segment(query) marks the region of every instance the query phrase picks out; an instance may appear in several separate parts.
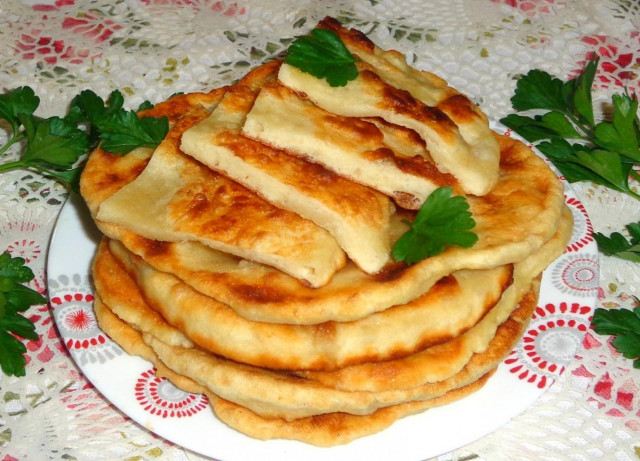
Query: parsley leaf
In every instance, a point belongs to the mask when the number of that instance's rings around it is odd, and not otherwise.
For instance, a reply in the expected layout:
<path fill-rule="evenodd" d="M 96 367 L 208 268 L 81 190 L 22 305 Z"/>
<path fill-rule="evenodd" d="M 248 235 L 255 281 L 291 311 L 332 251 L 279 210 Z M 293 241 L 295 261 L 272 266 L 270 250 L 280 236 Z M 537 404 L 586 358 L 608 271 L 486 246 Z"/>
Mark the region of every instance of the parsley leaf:
<path fill-rule="evenodd" d="M 21 159 L 28 165 L 42 164 L 58 169 L 67 169 L 74 165 L 78 159 L 78 152 L 85 153 L 89 146 L 89 140 L 86 134 L 74 125 L 58 117 L 53 117 L 46 119 L 41 119 L 32 115 L 19 117 L 23 124 L 27 142 Z"/>
<path fill-rule="evenodd" d="M 145 117 L 140 118 L 134 111 L 126 111 L 122 110 L 100 120 L 97 124 L 102 142 L 101 148 L 108 152 L 119 154 L 126 154 L 138 147 L 149 147 L 153 148 L 159 144 L 164 138 L 169 128 L 168 117 L 157 118 Z"/>
<path fill-rule="evenodd" d="M 35 325 L 21 314 L 31 306 L 45 303 L 46 299 L 34 290 L 21 284 L 31 281 L 34 277 L 33 272 L 24 264 L 25 260 L 17 257 L 13 258 L 7 253 L 3 253 L 0 257 L 0 367 L 6 375 L 24 376 L 26 361 L 24 355 L 26 348 L 19 338 L 37 340 L 38 336 L 35 330 Z"/>
<path fill-rule="evenodd" d="M 582 72 L 574 79 L 567 82 L 564 86 L 564 93 L 569 111 L 577 113 L 580 120 L 581 120 L 592 126 L 594 122 L 593 108 L 591 90 L 597 69 L 598 59 L 591 59 L 586 65 Z"/>
<path fill-rule="evenodd" d="M 164 139 L 169 128 L 168 118 L 139 117 L 135 111 L 128 111 L 123 108 L 124 98 L 118 90 L 113 91 L 105 102 L 92 91 L 86 90 L 74 97 L 67 113 L 63 118 L 55 116 L 44 119 L 34 115 L 40 101 L 31 88 L 21 87 L 0 95 L 0 118 L 8 122 L 12 130 L 9 141 L 0 148 L 0 155 L 7 151 L 10 147 L 22 141 L 20 160 L 0 164 L 0 172 L 22 168 L 34 170 L 54 178 L 76 191 L 86 155 L 101 142 L 104 151 L 120 154 L 125 154 L 138 147 L 144 146 L 154 148 Z"/>
<path fill-rule="evenodd" d="M 347 49 L 335 32 L 326 29 L 316 28 L 311 31 L 311 35 L 298 37 L 289 47 L 285 62 L 320 79 L 326 79 L 330 86 L 334 87 L 346 85 L 350 81 L 358 77 L 358 70 L 355 64 L 357 60 Z"/>
<path fill-rule="evenodd" d="M 594 135 L 597 144 L 609 150 L 618 152 L 636 162 L 640 162 L 640 149 L 637 148 L 640 144 L 640 133 L 637 120 L 638 101 L 633 99 L 626 95 L 613 95 L 612 99 L 614 110 L 612 123 L 602 122 L 595 126 Z"/>
<path fill-rule="evenodd" d="M 83 91 L 73 99 L 66 116 L 42 118 L 34 115 L 41 101 L 30 87 L 20 87 L 0 95 L 0 118 L 10 125 L 9 141 L 0 148 L 0 156 L 13 146 L 20 147 L 20 159 L 0 164 L 0 173 L 16 169 L 30 169 L 52 177 L 76 191 L 79 189 L 79 178 L 87 155 L 100 141 L 105 151 L 121 154 L 125 154 L 140 146 L 156 147 L 165 137 L 169 127 L 168 118 L 138 117 L 135 111 L 128 111 L 123 108 L 124 99 L 119 91 L 112 92 L 106 102 L 90 90 Z M 25 374 L 25 346 L 19 339 L 38 339 L 33 323 L 20 314 L 32 305 L 45 303 L 45 299 L 35 291 L 19 284 L 33 280 L 33 274 L 21 258 L 12 258 L 6 253 L 0 256 L 0 367 L 5 374 L 20 376 Z"/>
<path fill-rule="evenodd" d="M 564 94 L 564 84 L 560 79 L 553 77 L 545 71 L 534 69 L 529 72 L 526 77 L 519 80 L 514 95 L 511 99 L 514 109 L 521 111 L 533 109 L 541 109 L 558 110 L 563 111 L 566 105 Z"/>
<path fill-rule="evenodd" d="M 592 320 L 592 328 L 596 333 L 604 335 L 614 335 L 617 337 L 612 341 L 612 345 L 626 358 L 634 360 L 633 364 L 634 368 L 640 369 L 640 306 L 632 310 L 620 308 L 621 309 L 610 309 L 599 308 L 595 310 Z"/>
<path fill-rule="evenodd" d="M 544 71 L 533 69 L 519 80 L 511 101 L 514 109 L 521 111 L 544 110 L 549 111 L 531 116 L 512 113 L 500 121 L 538 147 L 554 164 L 569 182 L 591 181 L 636 197 L 640 197 L 629 185 L 629 178 L 640 176 L 633 169 L 640 160 L 640 123 L 637 116 L 638 100 L 627 94 L 619 94 L 612 97 L 613 116 L 611 121 L 595 123 L 591 90 L 597 69 L 598 59 L 593 57 L 587 64 L 579 76 L 565 83 Z"/>
<path fill-rule="evenodd" d="M 17 132 L 20 125 L 19 114 L 33 114 L 39 105 L 40 100 L 35 94 L 33 90 L 29 87 L 20 87 L 1 95 L 0 93 L 0 119 L 6 120 L 11 126 L 14 133 Z"/>
<path fill-rule="evenodd" d="M 630 186 L 630 178 L 640 179 L 640 174 L 633 169 L 640 163 L 640 123 L 637 116 L 638 99 L 627 94 L 612 95 L 613 114 L 610 121 L 595 123 L 591 90 L 597 70 L 598 58 L 593 58 L 587 64 L 579 76 L 565 83 L 543 71 L 532 70 L 518 81 L 515 93 L 511 100 L 514 109 L 521 111 L 535 110 L 544 112 L 529 116 L 521 114 L 512 114 L 502 119 L 502 123 L 532 143 L 536 143 L 539 150 L 548 157 L 569 182 L 590 181 L 620 191 L 636 198 L 640 197 Z M 626 357 L 634 359 L 634 367 L 640 368 L 640 307 L 633 311 L 597 309 L 593 318 L 593 327 L 596 333 L 618 335 L 611 343 Z M 604 254 L 635 262 L 640 262 L 640 222 L 626 225 L 630 239 L 615 231 L 608 237 L 600 233 L 593 233 L 600 251 Z"/>
<path fill-rule="evenodd" d="M 70 108 L 69 117 L 76 122 L 88 122 L 92 130 L 91 134 L 92 138 L 102 141 L 101 148 L 105 151 L 117 154 L 126 154 L 138 147 L 156 147 L 165 137 L 169 129 L 168 118 L 139 117 L 135 111 L 128 111 L 123 108 L 124 98 L 118 90 L 112 92 L 106 102 L 90 90 L 85 90 L 73 99 Z"/>
<path fill-rule="evenodd" d="M 418 212 L 413 223 L 406 222 L 411 226 L 409 231 L 402 235 L 395 244 L 392 253 L 396 260 L 412 264 L 445 251 L 448 246 L 456 246 L 468 248 L 474 245 L 478 239 L 477 235 L 470 231 L 476 226 L 465 197 L 459 196 L 452 197 L 452 187 L 440 187 L 429 196 Z"/>
<path fill-rule="evenodd" d="M 630 235 L 629 241 L 620 232 L 614 232 L 608 237 L 601 233 L 594 233 L 593 235 L 601 252 L 606 255 L 615 257 L 633 262 L 640 262 L 640 222 L 627 224 L 626 228 Z"/>

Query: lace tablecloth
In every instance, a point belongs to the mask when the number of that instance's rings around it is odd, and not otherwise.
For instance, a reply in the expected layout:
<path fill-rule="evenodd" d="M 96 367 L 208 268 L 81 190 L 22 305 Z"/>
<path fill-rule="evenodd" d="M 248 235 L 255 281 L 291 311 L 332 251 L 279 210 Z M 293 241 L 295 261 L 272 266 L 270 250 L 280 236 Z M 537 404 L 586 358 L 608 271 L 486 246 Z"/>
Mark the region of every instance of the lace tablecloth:
<path fill-rule="evenodd" d="M 496 120 L 508 114 L 517 76 L 537 67 L 562 78 L 576 74 L 594 51 L 602 58 L 596 81 L 596 103 L 602 103 L 625 87 L 631 92 L 640 93 L 640 5 L 637 0 L 261 0 L 4 0 L 0 1 L 0 86 L 5 90 L 28 84 L 42 98 L 38 116 L 61 115 L 72 97 L 86 87 L 105 97 L 114 89 L 121 89 L 130 108 L 146 100 L 157 102 L 173 94 L 208 89 L 232 82 L 252 67 L 284 51 L 293 37 L 304 33 L 327 14 L 364 31 L 381 47 L 401 50 L 414 66 L 436 72 L 480 104 L 490 117 Z M 51 306 L 33 307 L 27 314 L 36 323 L 40 341 L 29 341 L 27 375 L 20 378 L 0 376 L 0 460 L 202 459 L 149 433 L 111 406 L 78 371 L 61 340 L 52 318 Z M 640 373 L 610 345 L 609 339 L 588 331 L 575 357 L 564 373 L 533 406 L 495 432 L 438 459 L 578 459 L 624 460 L 640 458 Z M 0 174 L 0 250 L 24 258 L 37 275 L 31 286 L 43 293 L 47 291 L 45 266 L 49 240 L 68 191 L 55 183 L 27 170 Z M 573 187 L 590 215 L 594 229 L 608 234 L 640 219 L 640 202 L 587 183 Z M 632 307 L 640 284 L 640 266 L 602 257 L 598 306 Z M 1 161 L 17 155 L 10 150 Z"/>

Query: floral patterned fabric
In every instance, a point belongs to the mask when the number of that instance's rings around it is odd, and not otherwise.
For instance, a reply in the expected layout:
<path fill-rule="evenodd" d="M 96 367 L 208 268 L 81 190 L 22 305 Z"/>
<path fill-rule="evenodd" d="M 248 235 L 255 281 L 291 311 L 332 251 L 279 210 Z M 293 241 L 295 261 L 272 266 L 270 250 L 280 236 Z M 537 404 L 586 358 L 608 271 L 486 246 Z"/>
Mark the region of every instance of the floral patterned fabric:
<path fill-rule="evenodd" d="M 515 77 L 537 67 L 564 79 L 576 74 L 593 54 L 601 57 L 595 86 L 597 117 L 607 117 L 602 104 L 619 91 L 640 92 L 640 4 L 633 0 L 283 0 L 1 0 L 0 5 L 0 86 L 5 90 L 28 84 L 41 98 L 40 116 L 61 115 L 74 95 L 87 87 L 105 97 L 114 89 L 120 89 L 133 109 L 146 100 L 157 102 L 177 92 L 205 90 L 232 82 L 252 67 L 282 53 L 294 37 L 304 33 L 327 14 L 367 33 L 378 45 L 403 51 L 411 65 L 437 73 L 474 99 L 494 121 L 510 113 Z M 45 268 L 49 242 L 60 210 L 68 195 L 63 187 L 28 170 L 0 174 L 0 250 L 25 258 L 37 276 L 30 286 L 42 293 L 53 292 L 49 305 L 33 307 L 27 314 L 34 322 L 41 339 L 27 342 L 27 377 L 18 378 L 0 376 L 0 461 L 35 459 L 149 459 L 194 460 L 203 458 L 165 441 L 137 425 L 103 399 L 75 365 L 98 357 L 87 349 L 113 355 L 123 352 L 106 346 L 99 350 L 101 336 L 88 312 L 92 302 L 89 280 L 58 279 L 47 283 Z M 611 346 L 610 338 L 598 336 L 585 325 L 574 325 L 586 333 L 574 356 L 567 357 L 563 370 L 544 368 L 531 379 L 549 388 L 537 402 L 502 428 L 469 445 L 438 457 L 442 460 L 471 459 L 640 459 L 640 373 Z M 608 233 L 622 230 L 626 223 L 640 220 L 640 202 L 605 188 L 584 183 L 573 186 L 579 198 L 576 209 L 589 215 L 589 230 Z M 598 308 L 635 307 L 640 283 L 640 266 L 601 257 Z M 523 341 L 535 341 L 551 323 L 580 309 L 580 305 L 562 305 L 540 310 Z M 150 399 L 163 390 L 151 375 L 140 383 L 140 399 Z M 544 362 L 544 357 L 513 355 L 504 362 L 515 374 L 526 361 Z M 595 276 L 577 261 L 566 261 L 575 281 Z M 63 343 L 62 330 L 94 331 L 84 339 Z M 180 411 L 198 411 L 203 402 L 182 396 Z M 558 336 L 553 352 L 562 354 L 566 343 Z M 1 156 L 3 162 L 16 158 L 12 149 Z M 554 384 L 541 382 L 553 374 Z M 0 129 L 0 143 L 7 135 Z"/>

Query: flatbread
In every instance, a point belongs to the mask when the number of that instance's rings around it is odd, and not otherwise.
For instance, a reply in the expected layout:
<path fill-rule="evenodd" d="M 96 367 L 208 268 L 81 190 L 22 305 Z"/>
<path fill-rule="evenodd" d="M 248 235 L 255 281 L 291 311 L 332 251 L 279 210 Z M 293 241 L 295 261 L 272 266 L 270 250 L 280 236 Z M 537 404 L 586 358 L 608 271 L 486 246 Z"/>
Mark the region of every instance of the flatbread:
<path fill-rule="evenodd" d="M 249 188 L 280 208 L 292 211 L 328 230 L 355 264 L 368 273 L 378 273 L 389 259 L 391 245 L 389 232 L 390 218 L 394 208 L 388 197 L 367 187 L 340 176 L 318 164 L 306 161 L 247 137 L 242 134 L 246 116 L 253 106 L 257 92 L 248 85 L 236 85 L 229 90 L 209 117 L 186 131 L 182 137 L 181 150 L 202 163 Z M 305 239 L 299 238 L 295 242 L 300 242 Z"/>
<path fill-rule="evenodd" d="M 318 25 L 336 32 L 346 46 L 360 61 L 356 62 L 359 73 L 357 78 L 340 87 L 331 87 L 326 80 L 317 78 L 286 63 L 282 65 L 278 74 L 279 81 L 286 86 L 305 95 L 313 103 L 335 114 L 354 117 L 380 117 L 392 123 L 413 129 L 425 140 L 427 148 L 440 171 L 452 174 L 465 192 L 475 195 L 484 195 L 492 189 L 498 180 L 500 151 L 498 145 L 492 135 L 486 118 L 479 109 L 464 96 L 447 87 L 438 88 L 441 80 L 429 78 L 424 74 L 410 68 L 398 52 L 386 52 L 378 48 L 361 32 L 345 29 L 336 20 L 326 19 Z"/>
<path fill-rule="evenodd" d="M 354 390 L 365 390 L 378 392 L 395 388 L 395 381 L 403 382 L 406 387 L 418 386 L 426 382 L 435 382 L 445 379 L 461 370 L 474 353 L 480 353 L 486 350 L 488 340 L 495 335 L 496 327 L 506 320 L 513 311 L 513 306 L 518 303 L 530 288 L 530 281 L 536 277 L 556 258 L 563 253 L 573 228 L 573 221 L 571 213 L 568 209 L 556 235 L 538 252 L 526 258 L 514 266 L 514 282 L 506 289 L 497 305 L 472 329 L 450 341 L 424 350 L 402 359 L 367 363 L 342 368 L 332 372 L 305 371 L 298 375 L 309 378 L 336 388 Z M 527 323 L 529 319 L 525 317 L 516 317 L 518 321 Z M 533 289 L 533 303 L 537 298 L 537 290 Z"/>
<path fill-rule="evenodd" d="M 98 147 L 91 153 L 84 167 L 80 180 L 80 188 L 81 194 L 87 205 L 91 214 L 95 218 L 100 204 L 123 186 L 133 181 L 144 169 L 153 152 L 151 148 L 139 148 L 125 155 L 115 155 L 106 152 Z M 141 112 L 140 116 L 159 117 L 167 117 L 171 127 L 194 107 L 199 106 L 211 110 L 216 106 L 226 91 L 226 86 L 206 93 L 195 93 L 179 94 L 157 104 L 152 108 Z"/>
<path fill-rule="evenodd" d="M 108 240 L 102 239 L 92 265 L 92 274 L 96 292 L 101 294 L 101 299 L 107 304 L 112 312 L 138 331 L 152 333 L 164 342 L 172 346 L 193 347 L 194 343 L 179 330 L 168 325 L 162 316 L 148 305 L 138 293 L 138 289 L 134 282 L 117 262 L 108 251 Z"/>
<path fill-rule="evenodd" d="M 538 285 L 535 281 L 530 291 L 511 314 L 506 315 L 512 319 L 496 327 L 483 352 L 472 356 L 460 370 L 443 380 L 434 382 L 425 382 L 413 387 L 408 386 L 400 379 L 387 379 L 390 388 L 378 392 L 338 389 L 315 380 L 239 363 L 207 352 L 201 349 L 167 345 L 153 336 L 152 332 L 141 335 L 145 344 L 141 343 L 140 333 L 127 323 L 117 318 L 101 300 L 102 294 L 97 295 L 96 313 L 99 323 L 112 338 L 128 351 L 142 356 L 151 361 L 172 379 L 172 374 L 189 379 L 190 389 L 194 383 L 225 398 L 247 407 L 264 417 L 293 419 L 330 412 L 340 411 L 363 415 L 370 414 L 380 408 L 409 401 L 437 398 L 452 389 L 467 385 L 493 369 L 511 349 L 520 336 L 535 306 Z M 140 292 L 134 290 L 127 293 L 132 301 L 130 308 L 135 310 L 141 298 Z M 439 360 L 454 359 L 449 348 L 434 347 L 445 355 Z M 432 360 L 439 353 L 435 351 L 427 357 Z M 120 289 L 115 285 L 110 289 Z"/>
<path fill-rule="evenodd" d="M 562 187 L 553 171 L 525 145 L 509 137 L 496 135 L 502 150 L 501 180 L 488 196 L 468 198 L 476 224 L 479 241 L 470 249 L 449 248 L 445 253 L 424 260 L 414 265 L 390 265 L 375 276 L 369 276 L 350 263 L 336 273 L 329 284 L 317 289 L 313 289 L 282 273 L 265 266 L 244 261 L 195 243 L 170 243 L 145 239 L 128 232 L 110 234 L 156 269 L 173 274 L 197 290 L 231 307 L 241 316 L 254 321 L 280 323 L 311 324 L 329 321 L 347 321 L 356 320 L 394 305 L 406 303 L 427 291 L 438 280 L 456 270 L 493 267 L 518 261 L 540 248 L 557 230 L 562 212 L 566 210 Z M 393 232 L 398 236 L 406 229 L 400 221 L 403 216 L 395 215 Z"/>
<path fill-rule="evenodd" d="M 416 401 L 382 408 L 371 415 L 359 416 L 341 412 L 324 414 L 295 420 L 291 422 L 281 419 L 271 419 L 263 418 L 246 408 L 220 398 L 208 391 L 207 395 L 217 417 L 231 427 L 255 438 L 265 440 L 277 438 L 282 439 L 292 439 L 319 446 L 326 447 L 345 444 L 355 439 L 378 432 L 388 427 L 400 418 L 424 411 L 428 409 L 456 401 L 480 389 L 487 382 L 489 375 L 464 387 L 452 390 L 440 397 L 425 401 Z"/>
<path fill-rule="evenodd" d="M 481 350 L 493 336 L 496 326 L 503 322 L 525 293 L 534 277 L 564 250 L 571 227 L 568 218 L 557 234 L 542 250 L 515 264 L 512 284 L 506 287 L 512 273 L 504 268 L 481 271 L 462 271 L 452 275 L 458 278 L 456 283 L 449 279 L 436 285 L 427 294 L 404 305 L 394 307 L 353 322 L 334 322 L 311 325 L 272 324 L 248 321 L 223 304 L 194 290 L 174 276 L 154 269 L 116 243 L 107 248 L 102 244 L 95 266 L 107 265 L 108 270 L 95 271 L 98 286 L 118 286 L 124 299 L 134 296 L 124 293 L 125 284 L 111 281 L 112 274 L 124 278 L 110 258 L 112 253 L 133 278 L 149 304 L 165 319 L 203 349 L 230 359 L 260 367 L 284 370 L 330 370 L 329 379 L 343 378 L 358 385 L 373 386 L 376 381 L 386 382 L 386 376 L 404 373 L 415 383 L 441 380 L 460 370 L 472 354 Z M 416 363 L 406 367 L 412 360 L 402 361 L 392 360 L 412 354 L 415 361 L 419 351 L 428 356 L 439 348 L 453 348 L 448 354 L 436 353 L 447 360 L 434 371 L 435 358 L 429 359 L 429 370 L 424 373 Z M 345 384 L 331 382 L 336 388 Z M 397 363 L 402 366 L 389 372 Z M 324 379 L 319 371 L 316 379 Z"/>
<path fill-rule="evenodd" d="M 328 282 L 335 271 L 345 264 L 345 255 L 333 237 L 325 230 L 294 213 L 275 207 L 240 185 L 209 169 L 180 152 L 179 143 L 183 132 L 209 115 L 206 109 L 197 105 L 176 124 L 157 149 L 140 175 L 100 203 L 96 215 L 96 221 L 118 226 L 149 238 L 166 241 L 196 240 L 215 249 L 273 266 L 316 287 Z"/>
<path fill-rule="evenodd" d="M 100 286 L 120 285 L 121 297 L 131 297 L 125 291 L 125 285 L 114 283 L 125 276 L 115 263 L 114 258 L 132 275 L 147 302 L 165 319 L 206 350 L 241 362 L 274 369 L 335 369 L 346 365 L 402 357 L 424 348 L 449 341 L 471 328 L 488 314 L 512 280 L 511 265 L 476 271 L 462 271 L 453 274 L 440 281 L 424 295 L 404 305 L 394 307 L 353 322 L 328 322 L 312 325 L 273 324 L 248 321 L 227 306 L 194 290 L 173 275 L 157 271 L 127 251 L 116 242 L 111 242 L 108 249 L 102 244 L 96 259 L 94 276 Z"/>
<path fill-rule="evenodd" d="M 206 388 L 201 386 L 191 379 L 176 373 L 167 367 L 159 360 L 157 355 L 151 347 L 144 342 L 142 333 L 124 321 L 113 312 L 102 300 L 99 295 L 94 298 L 93 307 L 97 322 L 101 330 L 111 338 L 127 353 L 133 356 L 138 356 L 154 364 L 156 369 L 155 372 L 158 377 L 164 377 L 170 380 L 174 385 L 187 392 L 199 394 L 206 392 Z"/>
<path fill-rule="evenodd" d="M 296 155 L 321 164 L 340 175 L 378 190 L 393 198 L 399 206 L 409 209 L 419 209 L 429 195 L 439 186 L 458 186 L 454 177 L 440 172 L 435 166 L 423 141 L 414 131 L 376 119 L 365 120 L 353 117 L 345 117 L 333 114 L 320 108 L 288 88 L 276 83 L 270 83 L 261 90 L 242 127 L 243 133 L 269 145 L 289 151 Z"/>
<path fill-rule="evenodd" d="M 94 220 L 105 235 L 94 260 L 95 310 L 100 327 L 128 352 L 151 360 L 160 375 L 189 392 L 205 392 L 220 420 L 252 437 L 293 439 L 321 446 L 340 444 L 383 429 L 401 417 L 452 401 L 480 388 L 520 338 L 536 307 L 542 271 L 564 250 L 572 232 L 572 216 L 564 201 L 563 187 L 552 170 L 523 143 L 491 132 L 483 112 L 435 75 L 410 68 L 398 52 L 380 50 L 361 33 L 327 18 L 319 26 L 335 31 L 358 59 L 359 77 L 341 89 L 328 88 L 276 60 L 257 68 L 235 85 L 213 92 L 174 97 L 148 113 L 168 116 L 172 130 L 156 151 L 140 149 L 124 157 L 110 156 L 98 149 L 91 155 L 80 186 Z M 388 186 L 406 172 L 438 184 L 447 184 L 466 197 L 475 220 L 478 242 L 470 248 L 454 247 L 412 265 L 388 261 L 389 249 L 415 217 L 415 211 L 392 207 L 390 197 L 401 207 L 416 208 L 430 192 Z M 367 169 L 378 162 L 391 164 L 392 181 L 370 184 L 319 155 L 308 152 L 317 140 L 331 141 Z M 179 148 L 194 126 L 203 127 L 197 138 L 226 149 L 225 154 L 243 160 L 223 168 L 206 156 L 184 154 Z M 247 114 L 259 124 L 285 126 L 278 136 L 263 136 L 245 124 Z M 278 103 L 280 122 L 268 119 L 266 106 Z M 343 237 L 358 229 L 363 248 L 354 247 L 354 237 Z M 304 195 L 301 200 L 278 199 L 274 189 L 283 195 Z M 304 130 L 293 130 L 297 116 L 304 116 Z M 319 191 L 305 193 L 304 176 Z M 436 165 L 441 176 L 424 171 L 425 165 Z M 318 214 L 313 207 L 334 211 L 334 216 Z M 255 95 L 272 97 L 255 103 Z M 349 135 L 363 142 L 346 143 Z M 324 133 L 334 125 L 334 138 Z M 387 242 L 382 250 L 371 242 Z"/>

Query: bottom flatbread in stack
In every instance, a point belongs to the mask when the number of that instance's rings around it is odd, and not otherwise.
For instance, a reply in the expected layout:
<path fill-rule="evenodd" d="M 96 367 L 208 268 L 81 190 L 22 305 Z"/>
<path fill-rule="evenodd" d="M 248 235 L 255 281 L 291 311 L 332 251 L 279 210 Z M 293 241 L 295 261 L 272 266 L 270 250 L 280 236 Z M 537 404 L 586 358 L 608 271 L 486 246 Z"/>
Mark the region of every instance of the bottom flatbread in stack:
<path fill-rule="evenodd" d="M 572 232 L 572 217 L 564 202 L 563 188 L 553 171 L 522 142 L 491 132 L 483 114 L 439 77 L 406 68 L 397 55 L 367 44 L 365 35 L 340 29 L 333 20 L 320 24 L 336 30 L 362 58 L 362 77 L 354 84 L 373 102 L 402 96 L 403 107 L 388 104 L 381 112 L 366 103 L 356 107 L 363 118 L 327 112 L 331 104 L 316 105 L 298 85 L 312 85 L 313 94 L 326 102 L 341 92 L 305 78 L 295 78 L 295 88 L 278 88 L 306 112 L 304 139 L 295 140 L 297 122 L 285 107 L 270 114 L 267 105 L 252 113 L 255 98 L 289 81 L 280 79 L 282 63 L 276 60 L 250 72 L 235 85 L 200 94 L 177 95 L 157 105 L 149 115 L 167 115 L 173 128 L 156 151 L 140 150 L 119 158 L 98 149 L 90 155 L 81 180 L 81 192 L 103 237 L 94 261 L 95 311 L 100 327 L 129 353 L 149 359 L 161 375 L 188 392 L 206 393 L 217 417 L 232 428 L 259 439 L 285 438 L 320 446 L 340 445 L 384 429 L 400 418 L 457 400 L 481 388 L 519 340 L 536 306 L 542 271 L 563 252 Z M 416 174 L 429 181 L 429 190 L 445 184 L 468 201 L 478 240 L 471 248 L 452 247 L 413 264 L 395 261 L 389 251 L 415 218 L 421 198 L 369 175 L 365 184 L 356 183 L 357 175 L 342 176 L 334 158 L 322 165 L 313 163 L 330 137 L 333 147 L 369 171 L 389 171 L 395 178 Z M 447 172 L 427 174 L 438 169 L 428 150 L 436 143 L 440 155 L 449 147 L 472 156 L 481 153 L 499 161 L 484 162 L 473 174 L 492 187 L 482 195 L 464 195 L 465 186 Z M 267 126 L 290 127 L 275 134 L 242 127 L 246 118 Z M 378 264 L 364 264 L 360 257 L 376 246 Z M 421 120 L 429 125 L 429 137 L 423 140 L 413 126 Z M 343 225 L 371 230 L 345 239 Z M 382 132 L 403 134 L 404 142 L 392 141 Z M 344 141 L 354 134 L 367 137 L 366 143 Z M 373 59 L 381 65 L 379 76 L 367 63 Z M 331 210 L 331 214 L 311 213 L 315 207 Z M 398 114 L 410 106 L 423 112 Z"/>

